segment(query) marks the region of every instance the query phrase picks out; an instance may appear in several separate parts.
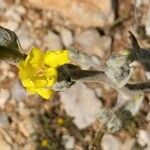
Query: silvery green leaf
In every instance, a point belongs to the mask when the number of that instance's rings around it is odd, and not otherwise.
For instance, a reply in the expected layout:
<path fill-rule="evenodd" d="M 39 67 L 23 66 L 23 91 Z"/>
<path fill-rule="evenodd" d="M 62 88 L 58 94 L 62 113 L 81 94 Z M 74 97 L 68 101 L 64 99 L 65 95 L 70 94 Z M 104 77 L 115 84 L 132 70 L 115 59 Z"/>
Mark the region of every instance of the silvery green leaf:
<path fill-rule="evenodd" d="M 130 77 L 133 70 L 133 68 L 132 70 L 129 66 L 129 64 L 127 56 L 118 56 L 114 54 L 112 54 L 108 59 L 106 63 L 107 67 L 106 66 L 105 72 L 108 77 L 116 86 L 116 87 L 120 88 L 124 86 L 128 81 Z"/>
<path fill-rule="evenodd" d="M 129 102 L 135 94 L 135 91 L 129 90 L 128 88 L 124 87 L 122 87 L 122 88 L 118 90 L 118 96 L 115 106 L 113 107 L 113 111 L 118 111 L 122 109 L 124 105 L 125 106 L 127 103 L 128 102 Z"/>
<path fill-rule="evenodd" d="M 21 46 L 17 36 L 14 32 L 8 29 L 4 28 L 0 26 L 0 59 L 12 62 L 16 62 L 20 60 L 20 59 L 24 59 L 26 57 L 25 55 L 21 53 Z"/>
<path fill-rule="evenodd" d="M 111 109 L 101 108 L 98 114 L 98 119 L 102 125 L 103 125 L 107 127 L 107 131 L 111 133 L 112 133 L 116 132 L 120 130 L 122 126 L 122 122 L 121 120 Z"/>
<path fill-rule="evenodd" d="M 106 125 L 114 114 L 112 110 L 111 109 L 101 108 L 98 114 L 98 120 L 99 120 L 101 124 Z"/>
<path fill-rule="evenodd" d="M 107 125 L 107 128 L 109 133 L 114 133 L 120 130 L 122 126 L 122 122 L 120 118 L 116 115 L 114 114 L 109 121 Z"/>
<path fill-rule="evenodd" d="M 21 52 L 22 49 L 18 38 L 16 34 L 12 31 L 3 27 L 0 26 L 0 46 L 9 48 L 14 49 Z"/>
<path fill-rule="evenodd" d="M 131 115 L 131 116 L 135 116 L 139 111 L 141 105 L 144 98 L 144 93 L 139 91 L 140 92 L 136 92 L 132 99 L 125 105 L 122 111 L 125 112 L 129 112 L 129 113 L 125 113 L 128 114 L 130 113 Z"/>
<path fill-rule="evenodd" d="M 133 84 L 126 84 L 126 87 L 131 90 L 135 91 L 136 90 L 149 91 L 150 91 L 150 82 L 148 81 L 146 82 L 139 83 Z"/>
<path fill-rule="evenodd" d="M 58 74 L 57 78 L 57 82 L 52 86 L 52 89 L 56 91 L 63 91 L 67 90 L 70 86 L 74 84 L 74 82 L 72 80 L 71 72 L 80 69 L 79 67 L 71 64 L 65 64 L 57 68 Z"/>
<path fill-rule="evenodd" d="M 79 82 L 97 82 L 111 84 L 111 82 L 109 78 L 107 77 L 103 71 L 91 70 L 83 70 L 79 67 L 72 64 L 65 64 L 57 68 L 58 73 L 57 82 L 52 88 L 57 91 L 63 91 L 65 90 L 74 84 L 74 83 Z"/>
<path fill-rule="evenodd" d="M 72 61 L 80 66 L 82 70 L 83 69 L 86 70 L 91 68 L 92 67 L 95 69 L 100 71 L 104 69 L 100 66 L 100 58 L 98 62 L 97 59 L 95 62 L 92 57 L 86 54 L 85 52 L 81 51 L 77 51 L 76 49 L 72 48 L 70 48 L 69 52 L 69 56 Z M 98 56 L 95 58 L 98 59 Z"/>
<path fill-rule="evenodd" d="M 56 82 L 51 88 L 55 91 L 64 91 L 68 89 L 72 84 L 71 82 L 68 82 L 64 80 L 65 81 Z"/>
<path fill-rule="evenodd" d="M 147 49 L 141 48 L 136 38 L 132 33 L 131 31 L 130 33 L 130 38 L 132 46 L 131 50 L 132 50 L 129 56 L 129 59 L 136 61 L 138 61 L 144 66 L 145 70 L 150 71 L 150 51 Z"/>

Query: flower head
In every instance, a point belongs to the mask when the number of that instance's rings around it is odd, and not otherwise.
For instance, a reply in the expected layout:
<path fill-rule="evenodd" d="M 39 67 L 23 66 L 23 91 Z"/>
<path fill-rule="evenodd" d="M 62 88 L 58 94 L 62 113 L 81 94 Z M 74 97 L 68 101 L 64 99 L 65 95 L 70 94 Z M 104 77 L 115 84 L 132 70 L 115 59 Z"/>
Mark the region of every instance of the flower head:
<path fill-rule="evenodd" d="M 34 47 L 24 61 L 21 61 L 19 64 L 19 76 L 23 85 L 27 90 L 29 93 L 34 94 L 38 94 L 44 98 L 47 99 L 51 97 L 53 93 L 53 91 L 51 88 L 55 83 L 57 79 L 57 67 L 69 62 L 68 51 L 66 50 L 48 51 L 44 53 L 39 49 L 35 48 Z"/>

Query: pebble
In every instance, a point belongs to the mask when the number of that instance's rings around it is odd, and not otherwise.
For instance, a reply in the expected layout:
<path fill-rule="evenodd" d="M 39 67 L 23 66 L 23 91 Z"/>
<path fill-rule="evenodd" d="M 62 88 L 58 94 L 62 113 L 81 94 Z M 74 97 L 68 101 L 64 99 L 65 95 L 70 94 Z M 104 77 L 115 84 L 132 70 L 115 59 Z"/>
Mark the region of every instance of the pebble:
<path fill-rule="evenodd" d="M 18 79 L 17 78 L 14 82 L 14 83 L 10 89 L 11 94 L 13 98 L 17 101 L 22 101 L 27 97 L 27 93 L 25 89 L 23 87 Z"/>
<path fill-rule="evenodd" d="M 122 148 L 120 149 L 123 150 L 132 150 L 133 146 L 134 148 L 135 143 L 135 139 L 133 138 L 127 138 L 123 144 Z"/>
<path fill-rule="evenodd" d="M 110 55 L 111 43 L 112 41 L 110 37 L 108 36 L 101 36 L 97 30 L 93 29 L 90 29 L 86 30 L 78 34 L 76 34 L 73 45 L 75 46 L 73 47 L 76 47 L 90 55 L 95 54 L 99 56 L 100 58 L 104 58 L 103 57 L 108 55 L 109 53 Z"/>
<path fill-rule="evenodd" d="M 62 103 L 65 110 L 67 114 L 73 118 L 74 118 L 73 121 L 76 126 L 80 129 L 83 129 L 87 127 L 93 123 L 97 118 L 97 115 L 99 111 L 101 106 L 101 102 L 99 100 L 96 96 L 94 91 L 86 86 L 82 83 L 79 83 L 72 86 L 68 89 L 65 91 L 60 93 L 60 100 Z"/>
<path fill-rule="evenodd" d="M 10 97 L 10 93 L 8 89 L 1 89 L 0 92 L 0 107 L 3 108 L 5 104 L 9 99 Z"/>
<path fill-rule="evenodd" d="M 16 0 L 0 0 L 0 12 L 2 9 L 2 11 L 6 9 L 6 10 L 11 7 L 11 6 L 15 4 L 14 1 Z"/>
<path fill-rule="evenodd" d="M 101 145 L 103 150 L 121 150 L 122 144 L 122 142 L 116 137 L 110 134 L 105 134 L 102 139 L 102 141 Z"/>
<path fill-rule="evenodd" d="M 59 2 L 55 0 L 32 0 L 26 0 L 26 3 L 33 7 L 39 8 L 47 10 L 54 10 L 60 14 L 58 15 L 62 15 L 63 16 L 61 17 L 70 22 L 76 26 L 79 26 L 87 28 L 92 27 L 101 27 L 101 28 L 105 27 L 105 26 L 113 23 L 114 19 L 114 12 L 111 0 L 92 0 L 83 0 L 85 1 L 77 0 L 65 0 L 61 1 L 61 0 Z M 54 18 L 55 20 L 57 19 L 55 18 Z"/>
<path fill-rule="evenodd" d="M 5 128 L 1 128 L 0 131 L 0 132 L 3 136 L 7 143 L 10 143 L 8 144 L 13 145 L 14 143 L 12 139 L 9 134 L 9 131 L 5 130 Z"/>
<path fill-rule="evenodd" d="M 150 36 L 150 8 L 146 16 L 145 17 L 144 21 L 145 23 L 145 31 L 147 36 Z"/>
<path fill-rule="evenodd" d="M 46 34 L 43 40 L 43 45 L 44 49 L 53 50 L 58 50 L 62 49 L 63 45 L 62 47 L 62 42 L 59 36 L 60 35 L 58 35 L 55 33 L 49 30 L 47 34 L 47 36 Z"/>
<path fill-rule="evenodd" d="M 149 5 L 150 0 L 149 2 L 149 0 L 136 0 L 135 5 L 137 8 L 140 8 L 141 5 Z"/>
<path fill-rule="evenodd" d="M 75 138 L 72 136 L 67 135 L 63 135 L 62 138 L 64 144 L 65 150 L 73 150 L 75 146 Z"/>
<path fill-rule="evenodd" d="M 16 33 L 18 37 L 22 47 L 24 51 L 29 51 L 30 48 L 31 50 L 31 48 L 34 44 L 34 42 L 36 38 L 35 37 L 30 30 L 29 27 L 25 26 L 21 26 L 16 32 Z"/>
<path fill-rule="evenodd" d="M 17 5 L 15 8 L 16 12 L 20 15 L 25 15 L 26 11 L 25 7 L 24 7 L 21 5 Z"/>
<path fill-rule="evenodd" d="M 146 119 L 149 123 L 150 121 L 150 111 L 149 111 L 146 117 Z"/>
<path fill-rule="evenodd" d="M 3 139 L 3 135 L 1 133 L 0 135 L 0 149 L 3 150 L 11 150 L 11 146 Z"/>
<path fill-rule="evenodd" d="M 66 48 L 69 48 L 73 42 L 73 37 L 72 33 L 69 29 L 61 27 L 60 30 L 60 36 L 62 40 L 63 44 Z"/>
<path fill-rule="evenodd" d="M 31 140 L 30 138 L 30 141 L 28 143 L 24 145 L 25 146 L 20 149 L 24 150 L 36 150 L 36 145 L 33 140 L 31 143 L 32 138 Z M 15 149 L 14 148 L 14 150 L 15 150 Z"/>
<path fill-rule="evenodd" d="M 2 23 L 2 26 L 11 30 L 14 31 L 19 27 L 19 23 L 13 20 L 10 20 L 4 23 Z"/>
<path fill-rule="evenodd" d="M 7 5 L 6 0 L 0 0 L 0 9 L 3 9 L 7 7 Z"/>
<path fill-rule="evenodd" d="M 20 23 L 22 19 L 21 18 L 21 14 L 20 14 L 15 10 L 17 10 L 17 6 L 13 5 L 15 6 L 8 7 L 10 8 L 8 9 L 7 10 L 4 14 L 4 18 L 6 18 L 6 20 L 2 21 L 1 25 L 4 26 L 4 27 L 9 29 L 13 31 L 16 31 L 19 26 L 19 22 Z"/>
<path fill-rule="evenodd" d="M 137 136 L 138 143 L 143 147 L 145 147 L 143 146 L 149 147 L 150 150 L 150 141 L 149 143 L 150 139 L 150 132 L 145 130 L 139 130 L 139 132 Z"/>
<path fill-rule="evenodd" d="M 9 120 L 7 114 L 6 113 L 2 113 L 1 115 L 0 113 L 0 127 L 4 127 L 9 124 Z"/>
<path fill-rule="evenodd" d="M 0 77 L 0 81 L 4 81 L 8 76 L 9 79 L 9 73 L 12 72 L 8 70 L 10 70 L 10 65 L 4 61 L 1 61 L 0 65 L 0 69 L 2 73 L 1 73 Z"/>
<path fill-rule="evenodd" d="M 22 21 L 21 20 L 21 17 L 19 13 L 16 11 L 16 7 L 14 6 L 11 7 L 6 11 L 5 16 L 9 18 L 18 22 Z"/>
<path fill-rule="evenodd" d="M 68 29 L 63 29 L 61 32 L 60 36 L 61 36 L 63 43 L 66 48 L 70 47 L 73 42 L 72 34 L 71 31 L 67 30 Z"/>

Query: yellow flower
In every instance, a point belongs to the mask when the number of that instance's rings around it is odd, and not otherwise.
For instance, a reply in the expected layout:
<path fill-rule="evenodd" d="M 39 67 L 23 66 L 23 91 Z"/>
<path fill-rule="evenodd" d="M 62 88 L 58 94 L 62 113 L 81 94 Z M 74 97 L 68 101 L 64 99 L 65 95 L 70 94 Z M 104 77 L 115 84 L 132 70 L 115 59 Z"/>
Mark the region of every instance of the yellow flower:
<path fill-rule="evenodd" d="M 46 139 L 42 141 L 41 144 L 42 147 L 48 147 L 49 144 L 47 139 Z"/>
<path fill-rule="evenodd" d="M 58 118 L 57 121 L 58 126 L 59 125 L 63 125 L 65 121 L 64 120 L 63 118 Z"/>
<path fill-rule="evenodd" d="M 53 91 L 51 88 L 55 83 L 57 79 L 57 67 L 69 62 L 68 51 L 66 50 L 48 51 L 44 53 L 40 49 L 34 48 L 33 48 L 25 60 L 20 62 L 19 65 L 19 76 L 22 83 L 29 93 L 34 94 L 36 93 L 43 97 L 43 98 L 48 99 L 52 96 L 53 92 Z"/>

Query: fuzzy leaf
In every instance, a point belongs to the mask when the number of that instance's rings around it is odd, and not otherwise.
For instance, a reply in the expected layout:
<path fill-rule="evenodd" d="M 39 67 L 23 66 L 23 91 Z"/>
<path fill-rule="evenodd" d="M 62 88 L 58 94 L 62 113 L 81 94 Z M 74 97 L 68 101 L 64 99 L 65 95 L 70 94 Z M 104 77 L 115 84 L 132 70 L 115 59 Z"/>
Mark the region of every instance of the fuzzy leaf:
<path fill-rule="evenodd" d="M 26 56 L 25 55 L 21 53 L 21 46 L 17 36 L 14 32 L 8 29 L 4 28 L 0 26 L 0 59 L 7 61 L 14 62 L 18 62 L 20 59 L 24 59 Z"/>

